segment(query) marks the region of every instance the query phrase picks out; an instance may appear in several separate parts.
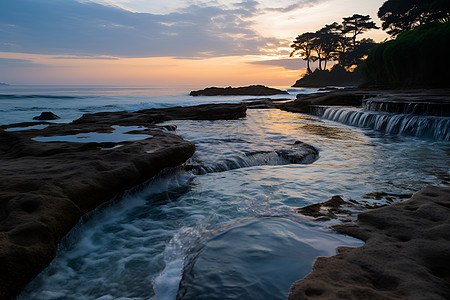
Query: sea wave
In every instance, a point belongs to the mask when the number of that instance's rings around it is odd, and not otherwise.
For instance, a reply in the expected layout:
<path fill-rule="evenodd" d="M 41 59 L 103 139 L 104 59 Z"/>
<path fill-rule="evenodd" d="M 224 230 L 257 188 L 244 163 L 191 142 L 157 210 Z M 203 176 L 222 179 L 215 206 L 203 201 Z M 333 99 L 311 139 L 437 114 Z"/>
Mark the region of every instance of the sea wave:
<path fill-rule="evenodd" d="M 43 99 L 73 99 L 86 98 L 90 98 L 87 96 L 73 96 L 53 95 L 42 95 L 36 94 L 30 95 L 10 94 L 0 94 L 0 99 L 38 99 L 36 98 Z"/>

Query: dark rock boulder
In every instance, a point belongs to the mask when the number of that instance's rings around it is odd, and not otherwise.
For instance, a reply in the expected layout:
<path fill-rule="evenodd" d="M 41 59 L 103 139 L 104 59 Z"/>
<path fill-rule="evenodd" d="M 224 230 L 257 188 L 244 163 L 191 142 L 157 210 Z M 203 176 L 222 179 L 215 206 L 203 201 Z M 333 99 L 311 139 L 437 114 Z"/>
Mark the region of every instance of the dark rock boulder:
<path fill-rule="evenodd" d="M 254 85 L 250 86 L 233 88 L 232 86 L 224 88 L 212 87 L 201 90 L 195 91 L 190 91 L 190 96 L 224 96 L 243 95 L 262 96 L 266 96 L 282 94 L 288 94 L 288 92 L 277 89 L 271 88 L 261 85 Z"/>
<path fill-rule="evenodd" d="M 43 112 L 38 116 L 33 117 L 34 120 L 53 120 L 61 118 L 55 114 L 51 112 Z"/>
<path fill-rule="evenodd" d="M 314 147 L 306 143 L 300 141 L 296 141 L 289 149 L 277 150 L 277 154 L 287 160 L 291 163 L 296 164 L 307 164 L 311 163 L 315 161 L 319 158 L 319 154 L 318 150 Z"/>

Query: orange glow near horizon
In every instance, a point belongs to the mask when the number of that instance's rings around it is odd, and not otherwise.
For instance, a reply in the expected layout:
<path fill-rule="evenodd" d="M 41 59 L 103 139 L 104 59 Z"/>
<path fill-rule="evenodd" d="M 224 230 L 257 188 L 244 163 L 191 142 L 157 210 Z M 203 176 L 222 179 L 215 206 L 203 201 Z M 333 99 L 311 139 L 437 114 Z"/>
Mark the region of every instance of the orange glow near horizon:
<path fill-rule="evenodd" d="M 95 0 L 72 1 L 80 9 L 82 3 L 100 3 L 92 20 L 70 16 L 75 22 L 71 32 L 76 35 L 70 41 L 58 40 L 63 33 L 58 30 L 60 20 L 49 19 L 52 23 L 40 22 L 45 10 L 36 14 L 28 12 L 31 23 L 21 23 L 24 17 L 16 13 L 18 8 L 14 6 L 12 24 L 0 24 L 5 32 L 11 31 L 9 39 L 0 42 L 5 52 L 0 52 L 0 81 L 10 84 L 75 85 L 169 86 L 238 86 L 254 84 L 263 84 L 269 86 L 290 86 L 306 72 L 305 63 L 298 57 L 289 62 L 290 45 L 298 35 L 308 31 L 314 32 L 326 25 L 356 13 L 369 14 L 379 26 L 381 21 L 375 16 L 384 0 L 321 0 L 301 1 L 293 5 L 293 0 L 270 1 L 266 0 L 236 3 L 225 0 L 210 1 L 197 5 L 179 0 L 173 1 Z M 388 36 L 380 30 L 370 30 L 357 38 L 372 38 L 379 43 Z M 129 33 L 131 42 L 125 44 L 108 42 L 125 39 L 123 32 Z M 141 13 L 146 22 L 136 21 L 131 12 Z M 95 40 L 107 33 L 106 44 Z M 90 53 L 93 57 L 79 57 L 78 53 Z M 117 5 L 123 9 L 116 8 L 113 13 L 109 5 Z M 43 55 L 47 50 L 58 55 Z M 196 32 L 202 27 L 213 29 Z M 103 56 L 99 54 L 117 55 L 122 57 Z M 217 35 L 223 35 L 222 44 L 220 38 L 216 41 Z M 176 55 L 185 55 L 192 58 L 180 58 Z M 90 29 L 78 31 L 79 26 Z M 142 58 L 126 58 L 135 55 Z M 160 45 L 156 45 L 160 41 L 166 41 Z M 71 12 L 76 15 L 81 12 Z"/>
<path fill-rule="evenodd" d="M 67 56 L 26 54 L 22 53 L 0 53 L 0 57 L 12 59 L 20 59 L 32 62 L 18 73 L 12 80 L 11 84 L 65 84 L 84 85 L 88 84 L 97 85 L 137 85 L 152 86 L 185 85 L 212 86 L 263 84 L 271 86 L 289 86 L 293 84 L 304 70 L 290 70 L 277 66 L 251 64 L 250 62 L 268 60 L 278 58 L 273 56 L 242 56 L 220 57 L 201 59 L 180 59 L 168 57 L 146 58 L 124 58 L 84 59 Z"/>

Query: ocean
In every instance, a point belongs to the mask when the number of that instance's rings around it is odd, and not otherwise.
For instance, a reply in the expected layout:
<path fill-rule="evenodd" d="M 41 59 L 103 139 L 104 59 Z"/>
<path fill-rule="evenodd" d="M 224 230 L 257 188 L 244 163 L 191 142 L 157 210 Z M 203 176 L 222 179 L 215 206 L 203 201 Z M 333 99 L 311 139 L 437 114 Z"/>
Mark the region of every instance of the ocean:
<path fill-rule="evenodd" d="M 448 117 L 436 117 L 443 134 L 418 134 L 407 131 L 391 131 L 354 122 L 348 125 L 338 118 L 286 112 L 275 109 L 250 109 L 244 119 L 211 121 L 171 121 L 166 123 L 177 125 L 176 134 L 196 144 L 197 151 L 188 163 L 202 166 L 202 173 L 171 168 L 145 183 L 113 199 L 85 216 L 60 244 L 56 259 L 20 294 L 19 299 L 175 299 L 184 270 L 194 275 L 194 292 L 203 295 L 214 295 L 214 299 L 285 299 L 291 284 L 309 273 L 315 257 L 335 254 L 337 246 L 360 246 L 361 241 L 334 233 L 327 227 L 339 221 L 318 222 L 298 214 L 295 208 L 328 200 L 334 195 L 363 204 L 380 203 L 375 198 L 383 194 L 381 201 L 398 201 L 395 195 L 411 194 L 428 185 L 448 185 L 450 181 L 449 167 Z M 258 97 L 189 97 L 188 91 L 202 87 L 153 88 L 137 87 L 116 87 L 0 86 L 0 124 L 28 122 L 43 111 L 50 111 L 61 117 L 57 122 L 69 122 L 87 113 L 106 111 L 134 111 L 147 108 L 194 105 L 208 103 L 239 102 Z M 308 142 L 319 150 L 320 158 L 311 164 L 292 164 L 270 154 L 290 146 L 296 141 Z M 294 99 L 297 93 L 311 93 L 317 90 L 285 88 L 290 94 L 274 97 Z M 248 153 L 264 153 L 257 159 L 250 159 Z M 363 108 L 341 108 L 359 112 Z M 380 112 L 386 119 L 389 114 Z"/>

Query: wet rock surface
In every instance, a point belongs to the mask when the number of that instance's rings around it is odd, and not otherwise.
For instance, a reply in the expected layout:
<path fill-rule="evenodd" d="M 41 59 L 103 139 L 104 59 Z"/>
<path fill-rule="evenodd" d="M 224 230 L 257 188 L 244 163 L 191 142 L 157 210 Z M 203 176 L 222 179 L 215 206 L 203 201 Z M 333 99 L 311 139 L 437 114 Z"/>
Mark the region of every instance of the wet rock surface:
<path fill-rule="evenodd" d="M 53 120 L 61 118 L 55 114 L 51 112 L 43 112 L 38 116 L 32 118 L 35 120 Z"/>
<path fill-rule="evenodd" d="M 374 96 L 374 94 L 357 91 L 349 90 L 339 90 L 333 91 L 320 93 L 308 94 L 298 94 L 296 100 L 280 106 L 282 109 L 293 112 L 310 113 L 311 111 L 311 106 L 323 105 L 334 106 L 361 106 L 363 99 Z"/>
<path fill-rule="evenodd" d="M 331 257 L 320 257 L 316 259 L 311 273 L 291 286 L 288 299 L 447 299 L 450 294 L 450 270 L 447 265 L 450 260 L 450 188 L 429 186 L 414 194 L 411 199 L 384 207 L 367 211 L 358 215 L 358 222 L 332 226 L 336 231 L 364 240 L 366 245 L 356 248 L 338 247 L 338 254 Z"/>
<path fill-rule="evenodd" d="M 305 216 L 313 218 L 317 221 L 328 221 L 334 219 L 338 219 L 343 222 L 349 222 L 355 220 L 356 214 L 365 210 L 378 208 L 387 206 L 399 201 L 410 198 L 412 194 L 397 194 L 382 192 L 373 192 L 363 195 L 358 201 L 351 199 L 346 201 L 338 195 L 334 195 L 331 199 L 318 203 L 298 208 L 297 207 L 297 212 Z"/>
<path fill-rule="evenodd" d="M 222 96 L 243 95 L 262 96 L 266 96 L 284 94 L 288 94 L 288 92 L 277 89 L 271 88 L 261 85 L 251 85 L 253 86 L 239 87 L 234 88 L 230 86 L 225 88 L 212 87 L 203 89 L 204 90 L 192 91 L 190 92 L 190 96 Z"/>
<path fill-rule="evenodd" d="M 179 165 L 191 157 L 195 150 L 194 144 L 154 126 L 157 122 L 175 119 L 232 119 L 245 116 L 245 106 L 237 104 L 231 105 L 204 105 L 196 107 L 147 110 L 135 112 L 102 113 L 84 116 L 70 124 L 52 124 L 41 130 L 31 129 L 26 131 L 26 127 L 36 123 L 13 124 L 0 127 L 0 299 L 8 299 L 16 295 L 41 271 L 48 265 L 55 256 L 57 243 L 78 221 L 81 215 L 95 208 L 100 204 L 113 198 L 116 194 L 133 187 L 149 179 L 163 169 Z M 32 139 L 38 136 L 45 137 L 75 135 L 82 133 L 112 133 L 114 129 L 112 125 L 133 126 L 132 130 L 124 135 L 138 134 L 148 138 L 132 141 L 108 142 L 39 142 Z M 3 129 L 23 126 L 25 130 L 11 132 Z"/>
<path fill-rule="evenodd" d="M 385 90 L 363 89 L 355 89 L 350 88 L 346 89 L 341 89 L 325 91 L 320 93 L 306 94 L 298 94 L 296 100 L 282 104 L 277 105 L 277 107 L 284 110 L 293 112 L 310 113 L 313 106 L 347 106 L 360 107 L 365 101 L 364 108 L 388 112 L 410 114 L 425 115 L 450 116 L 450 100 L 448 96 L 450 92 L 446 89 L 422 90 Z"/>
<path fill-rule="evenodd" d="M 254 166 L 265 165 L 301 164 L 311 164 L 319 158 L 319 151 L 313 146 L 297 140 L 296 143 L 285 145 L 283 149 L 275 149 L 271 151 L 254 151 L 245 153 L 245 155 L 228 158 L 224 160 L 217 160 L 215 163 L 206 165 L 199 161 L 192 161 L 184 165 L 185 168 L 195 174 L 202 174 L 220 172 L 236 169 Z"/>

